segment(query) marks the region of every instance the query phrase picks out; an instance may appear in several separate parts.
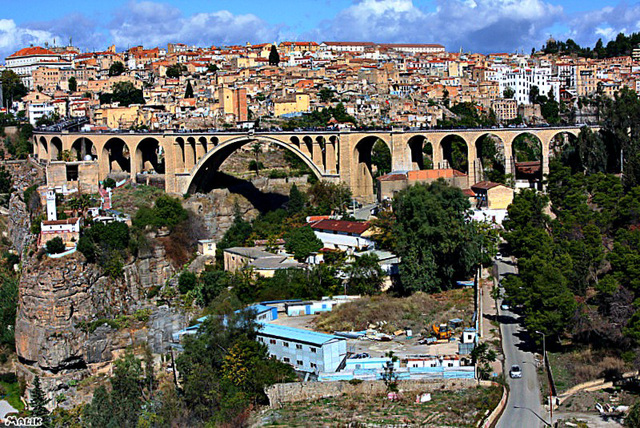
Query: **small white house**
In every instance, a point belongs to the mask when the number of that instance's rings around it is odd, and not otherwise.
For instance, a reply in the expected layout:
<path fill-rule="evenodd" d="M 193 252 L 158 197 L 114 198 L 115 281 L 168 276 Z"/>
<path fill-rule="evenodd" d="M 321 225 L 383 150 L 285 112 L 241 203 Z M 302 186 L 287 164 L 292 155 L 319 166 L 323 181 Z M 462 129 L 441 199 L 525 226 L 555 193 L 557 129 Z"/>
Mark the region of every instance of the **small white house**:
<path fill-rule="evenodd" d="M 351 253 L 358 251 L 369 250 L 375 248 L 375 242 L 364 234 L 369 230 L 370 224 L 367 222 L 356 222 L 350 221 L 325 219 L 310 223 L 310 225 L 316 236 L 322 241 L 324 248 L 337 249 Z"/>
<path fill-rule="evenodd" d="M 198 243 L 198 253 L 205 256 L 215 256 L 216 254 L 216 247 L 217 249 L 216 242 L 212 239 L 205 239 L 203 240 L 199 240 Z"/>

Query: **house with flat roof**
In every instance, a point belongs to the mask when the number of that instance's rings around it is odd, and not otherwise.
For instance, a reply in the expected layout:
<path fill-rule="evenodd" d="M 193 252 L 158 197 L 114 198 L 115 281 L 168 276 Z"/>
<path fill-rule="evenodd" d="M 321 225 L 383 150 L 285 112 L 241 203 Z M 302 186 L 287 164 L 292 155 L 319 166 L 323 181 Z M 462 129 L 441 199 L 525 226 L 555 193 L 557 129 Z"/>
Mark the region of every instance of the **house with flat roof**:
<path fill-rule="evenodd" d="M 346 344 L 346 339 L 337 336 L 285 326 L 272 324 L 264 324 L 262 328 L 257 334 L 257 340 L 267 346 L 270 355 L 293 366 L 295 370 L 310 373 L 335 372 L 347 355 Z"/>
<path fill-rule="evenodd" d="M 302 268 L 305 265 L 296 261 L 288 254 L 276 254 L 265 251 L 263 247 L 232 247 L 223 250 L 224 267 L 225 271 L 234 272 L 247 268 L 251 268 L 259 275 L 265 277 L 272 277 L 278 269 Z"/>

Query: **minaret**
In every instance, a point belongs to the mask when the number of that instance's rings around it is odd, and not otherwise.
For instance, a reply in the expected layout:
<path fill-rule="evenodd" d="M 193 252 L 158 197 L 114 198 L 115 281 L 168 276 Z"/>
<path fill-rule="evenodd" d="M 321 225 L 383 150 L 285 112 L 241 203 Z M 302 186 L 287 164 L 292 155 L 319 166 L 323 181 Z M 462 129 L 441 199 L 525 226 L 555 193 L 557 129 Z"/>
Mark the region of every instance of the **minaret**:
<path fill-rule="evenodd" d="M 56 205 L 56 195 L 54 189 L 48 189 L 46 194 L 47 210 L 47 221 L 53 221 L 57 220 Z"/>

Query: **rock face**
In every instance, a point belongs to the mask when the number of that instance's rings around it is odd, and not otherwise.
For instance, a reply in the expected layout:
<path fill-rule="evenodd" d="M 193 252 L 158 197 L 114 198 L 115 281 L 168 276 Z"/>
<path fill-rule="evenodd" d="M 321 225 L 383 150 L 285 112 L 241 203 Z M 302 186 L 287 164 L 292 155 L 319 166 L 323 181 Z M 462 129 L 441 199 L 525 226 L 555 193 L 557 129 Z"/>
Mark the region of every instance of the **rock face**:
<path fill-rule="evenodd" d="M 25 204 L 17 193 L 13 193 L 10 198 L 9 204 L 7 225 L 9 238 L 13 244 L 18 254 L 22 254 L 23 250 L 27 247 L 31 238 L 29 213 Z"/>
<path fill-rule="evenodd" d="M 173 333 L 185 327 L 188 322 L 187 315 L 180 311 L 150 304 L 146 296 L 149 287 L 164 284 L 176 272 L 165 257 L 164 248 L 159 244 L 149 256 L 132 262 L 124 267 L 124 278 L 116 280 L 103 275 L 98 266 L 88 263 L 80 252 L 57 259 L 50 259 L 45 255 L 40 262 L 34 257 L 24 259 L 23 270 L 19 285 L 19 305 L 16 322 L 16 350 L 22 366 L 20 372 L 30 380 L 34 372 L 40 373 L 45 387 L 53 398 L 71 379 L 77 379 L 109 369 L 110 363 L 129 346 L 148 343 L 154 353 L 165 353 Z M 104 319 L 112 320 L 118 316 L 129 316 L 117 329 L 111 324 L 91 325 L 92 321 Z M 141 320 L 131 315 L 144 308 L 146 315 Z M 68 395 L 69 405 L 75 401 Z"/>

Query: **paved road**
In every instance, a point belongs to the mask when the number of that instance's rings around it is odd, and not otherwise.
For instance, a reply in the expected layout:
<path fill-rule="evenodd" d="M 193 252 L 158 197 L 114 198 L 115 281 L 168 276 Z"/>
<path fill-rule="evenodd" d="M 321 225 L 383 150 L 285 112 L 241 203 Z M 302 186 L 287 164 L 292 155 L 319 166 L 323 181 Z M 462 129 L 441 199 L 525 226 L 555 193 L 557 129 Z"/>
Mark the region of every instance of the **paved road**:
<path fill-rule="evenodd" d="M 519 321 L 519 316 L 508 310 L 500 310 L 500 321 L 503 349 L 506 358 L 505 367 L 505 375 L 510 386 L 510 392 L 506 408 L 502 416 L 498 421 L 497 428 L 537 428 L 547 425 L 548 416 L 541 404 L 540 389 L 533 354 L 522 350 L 521 334 L 525 331 Z M 515 273 L 515 266 L 497 261 L 500 279 L 507 273 Z M 519 379 L 510 379 L 508 372 L 512 364 L 517 364 L 522 368 L 523 376 Z"/>

